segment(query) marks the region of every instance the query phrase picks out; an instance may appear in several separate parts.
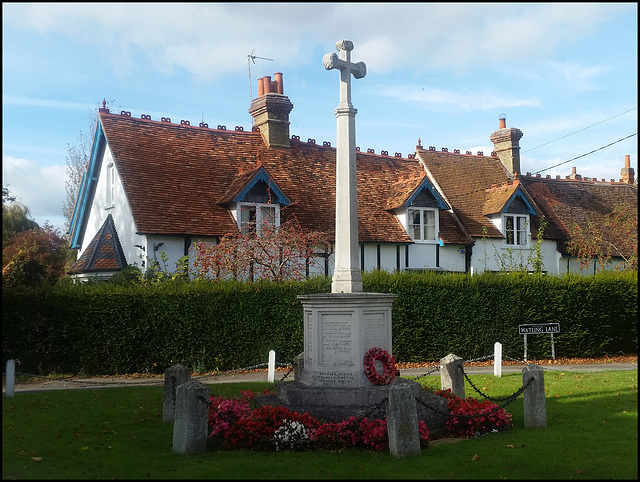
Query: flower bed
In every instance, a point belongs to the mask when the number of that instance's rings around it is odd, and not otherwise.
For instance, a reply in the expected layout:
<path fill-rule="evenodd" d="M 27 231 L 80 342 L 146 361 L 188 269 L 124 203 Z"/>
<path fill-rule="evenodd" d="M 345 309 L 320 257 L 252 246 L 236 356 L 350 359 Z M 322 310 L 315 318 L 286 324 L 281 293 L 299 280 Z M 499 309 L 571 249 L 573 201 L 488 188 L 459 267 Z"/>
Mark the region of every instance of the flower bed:
<path fill-rule="evenodd" d="M 496 404 L 486 400 L 482 401 L 469 397 L 465 399 L 460 399 L 448 389 L 446 390 L 438 390 L 434 394 L 447 399 L 450 415 L 446 423 L 445 427 L 450 437 L 466 438 L 475 437 L 504 430 L 512 427 L 512 415 Z"/>
<path fill-rule="evenodd" d="M 209 414 L 209 449 L 238 449 L 247 448 L 257 450 L 306 450 L 311 449 L 340 450 L 348 447 L 377 451 L 389 450 L 386 419 L 369 419 L 362 417 L 351 417 L 338 423 L 325 423 L 306 413 L 301 414 L 280 406 L 264 406 L 252 409 L 254 394 L 250 391 L 243 391 L 240 397 L 233 399 L 211 396 Z M 435 393 L 448 399 L 448 408 L 451 413 L 446 425 L 449 437 L 470 437 L 511 428 L 511 415 L 488 401 L 480 402 L 471 398 L 462 401 L 449 391 L 441 390 Z M 429 431 L 424 421 L 419 421 L 419 434 L 422 447 L 427 447 L 429 439 Z"/>

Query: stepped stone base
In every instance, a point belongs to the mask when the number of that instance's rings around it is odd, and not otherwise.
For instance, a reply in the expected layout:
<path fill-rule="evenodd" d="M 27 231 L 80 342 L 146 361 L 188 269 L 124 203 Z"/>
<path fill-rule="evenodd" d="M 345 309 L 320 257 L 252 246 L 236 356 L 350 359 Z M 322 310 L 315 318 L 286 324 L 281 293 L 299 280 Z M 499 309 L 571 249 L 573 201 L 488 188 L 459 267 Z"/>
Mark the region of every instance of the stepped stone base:
<path fill-rule="evenodd" d="M 356 388 L 310 387 L 298 381 L 284 382 L 277 385 L 278 394 L 255 396 L 256 406 L 272 405 L 283 406 L 290 410 L 300 413 L 307 412 L 311 415 L 326 422 L 339 422 L 352 416 L 357 417 L 366 415 L 370 418 L 386 418 L 386 405 L 384 401 L 388 396 L 389 387 L 395 384 L 407 384 L 411 386 L 416 402 L 417 419 L 426 421 L 427 427 L 432 435 L 443 432 L 446 421 L 447 401 L 443 398 L 424 391 L 419 383 L 407 380 L 396 379 L 386 386 L 375 386 Z"/>

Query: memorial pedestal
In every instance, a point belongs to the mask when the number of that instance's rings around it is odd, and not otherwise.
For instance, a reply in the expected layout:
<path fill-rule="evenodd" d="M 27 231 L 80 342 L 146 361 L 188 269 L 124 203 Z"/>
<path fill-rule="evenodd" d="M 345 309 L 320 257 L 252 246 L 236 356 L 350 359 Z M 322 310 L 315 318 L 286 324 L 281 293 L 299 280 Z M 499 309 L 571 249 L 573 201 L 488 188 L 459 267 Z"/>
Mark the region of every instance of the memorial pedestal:
<path fill-rule="evenodd" d="M 330 293 L 324 294 L 298 296 L 303 306 L 304 355 L 300 381 L 307 386 L 323 388 L 328 387 L 354 388 L 371 386 L 363 368 L 364 355 L 370 348 L 379 347 L 392 354 L 392 306 L 397 294 L 363 293 Z"/>
<path fill-rule="evenodd" d="M 386 418 L 386 403 L 390 386 L 400 384 L 409 385 L 417 402 L 416 408 L 418 419 L 427 422 L 428 430 L 436 432 L 445 426 L 447 401 L 422 390 L 420 383 L 396 378 L 388 385 L 374 385 L 367 379 L 364 369 L 364 356 L 370 348 L 379 347 L 392 355 L 392 305 L 397 295 L 384 293 L 330 293 L 315 295 L 299 295 L 304 311 L 304 353 L 296 358 L 296 381 L 279 383 L 277 387 L 277 395 L 263 395 L 255 398 L 258 405 L 279 405 L 300 413 L 307 412 L 319 419 L 329 422 L 339 422 L 352 416 L 357 417 L 366 415 L 372 418 Z"/>

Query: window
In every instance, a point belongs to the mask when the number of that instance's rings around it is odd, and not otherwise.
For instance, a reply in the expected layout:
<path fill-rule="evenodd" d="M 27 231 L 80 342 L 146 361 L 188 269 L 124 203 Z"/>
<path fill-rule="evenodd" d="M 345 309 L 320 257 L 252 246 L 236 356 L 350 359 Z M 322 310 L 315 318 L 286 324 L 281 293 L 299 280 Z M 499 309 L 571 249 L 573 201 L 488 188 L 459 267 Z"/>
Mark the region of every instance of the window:
<path fill-rule="evenodd" d="M 529 220 L 527 215 L 504 215 L 504 229 L 505 243 L 510 246 L 521 246 L 523 247 L 528 245 L 528 230 Z"/>
<path fill-rule="evenodd" d="M 253 232 L 260 236 L 263 232 L 269 228 L 277 227 L 279 224 L 279 211 L 278 206 L 266 204 L 240 204 L 240 215 L 239 226 L 242 234 Z"/>
<path fill-rule="evenodd" d="M 114 205 L 115 197 L 115 170 L 114 165 L 115 164 L 111 163 L 107 165 L 106 174 L 106 179 L 107 183 L 106 190 L 106 204 L 108 208 Z"/>
<path fill-rule="evenodd" d="M 421 241 L 426 242 L 431 241 L 435 242 L 438 235 L 438 218 L 436 209 L 428 208 L 408 208 L 408 230 L 410 235 L 414 241 Z"/>

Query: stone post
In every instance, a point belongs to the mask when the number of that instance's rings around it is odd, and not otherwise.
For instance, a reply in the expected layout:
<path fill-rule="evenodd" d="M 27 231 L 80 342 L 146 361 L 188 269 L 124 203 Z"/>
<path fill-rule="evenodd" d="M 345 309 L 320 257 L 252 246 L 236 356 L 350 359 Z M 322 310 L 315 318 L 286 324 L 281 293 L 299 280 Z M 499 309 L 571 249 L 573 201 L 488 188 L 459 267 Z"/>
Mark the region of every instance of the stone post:
<path fill-rule="evenodd" d="M 5 393 L 5 397 L 11 398 L 14 397 L 15 377 L 15 360 L 9 359 L 6 363 L 6 376 Z"/>
<path fill-rule="evenodd" d="M 412 388 L 404 383 L 392 383 L 389 389 L 389 396 L 387 404 L 387 425 L 390 454 L 398 458 L 402 457 L 420 455 L 421 453 L 416 404 Z"/>
<path fill-rule="evenodd" d="M 210 396 L 209 388 L 197 380 L 191 380 L 178 386 L 177 391 L 175 417 L 173 432 L 173 452 L 188 455 L 202 453 L 207 451 L 208 420 Z"/>
<path fill-rule="evenodd" d="M 175 416 L 176 394 L 178 386 L 188 381 L 191 376 L 191 370 L 179 363 L 170 367 L 165 371 L 164 384 L 163 418 L 163 421 L 174 421 Z"/>
<path fill-rule="evenodd" d="M 463 359 L 454 354 L 450 354 L 440 360 L 441 383 L 441 387 L 443 390 L 450 389 L 458 398 L 463 399 L 465 398 L 465 392 L 463 366 Z"/>
<path fill-rule="evenodd" d="M 532 363 L 526 365 L 523 369 L 523 384 L 526 388 L 523 394 L 524 417 L 525 421 L 525 428 L 546 428 L 547 424 L 546 417 L 546 403 L 544 383 L 544 369 Z"/>

